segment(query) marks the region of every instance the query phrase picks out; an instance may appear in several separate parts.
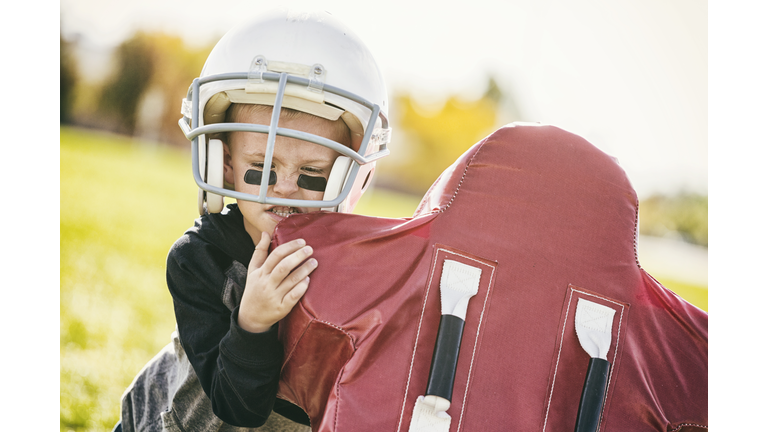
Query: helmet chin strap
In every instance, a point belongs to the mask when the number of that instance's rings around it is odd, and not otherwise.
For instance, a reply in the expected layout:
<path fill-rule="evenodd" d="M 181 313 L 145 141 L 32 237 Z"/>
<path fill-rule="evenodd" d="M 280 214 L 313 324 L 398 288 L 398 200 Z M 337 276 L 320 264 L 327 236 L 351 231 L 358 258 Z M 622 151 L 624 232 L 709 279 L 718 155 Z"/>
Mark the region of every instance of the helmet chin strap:
<path fill-rule="evenodd" d="M 343 156 L 339 156 L 334 163 L 329 176 L 326 189 L 323 197 L 323 201 L 329 201 L 334 199 L 339 196 L 350 172 L 352 161 L 349 157 Z M 322 208 L 323 211 L 339 212 L 343 212 L 346 210 L 347 202 L 346 200 L 335 207 Z"/>

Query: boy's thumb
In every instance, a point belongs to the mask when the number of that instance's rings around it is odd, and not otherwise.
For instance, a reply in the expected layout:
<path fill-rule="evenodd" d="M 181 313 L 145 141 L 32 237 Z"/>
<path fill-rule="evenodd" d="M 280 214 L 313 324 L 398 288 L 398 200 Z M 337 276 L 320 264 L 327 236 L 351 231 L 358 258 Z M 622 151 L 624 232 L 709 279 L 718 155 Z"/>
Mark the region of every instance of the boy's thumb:
<path fill-rule="evenodd" d="M 260 241 L 256 246 L 253 254 L 249 263 L 249 273 L 254 270 L 262 266 L 266 260 L 269 250 L 271 239 L 268 233 L 262 232 Z"/>

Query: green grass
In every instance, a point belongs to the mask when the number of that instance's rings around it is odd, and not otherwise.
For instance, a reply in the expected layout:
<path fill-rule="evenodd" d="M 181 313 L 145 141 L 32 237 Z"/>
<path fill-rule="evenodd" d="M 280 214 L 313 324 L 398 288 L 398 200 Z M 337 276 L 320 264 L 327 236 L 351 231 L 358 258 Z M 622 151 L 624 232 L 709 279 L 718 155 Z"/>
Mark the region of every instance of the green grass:
<path fill-rule="evenodd" d="M 168 249 L 196 216 L 196 188 L 191 180 L 188 159 L 183 152 L 117 137 L 63 128 L 61 132 L 60 295 L 60 350 L 60 430 L 107 431 L 118 420 L 120 395 L 141 367 L 168 341 L 175 324 L 171 299 L 166 287 L 164 265 Z"/>
<path fill-rule="evenodd" d="M 60 431 L 107 431 L 118 421 L 120 397 L 140 368 L 168 343 L 175 326 L 172 302 L 165 283 L 165 258 L 170 246 L 192 223 L 197 216 L 196 200 L 197 190 L 191 177 L 188 151 L 136 141 L 127 138 L 62 127 L 60 149 L 61 167 L 60 260 Z M 420 199 L 379 190 L 371 190 L 356 208 L 356 213 L 388 217 L 410 217 Z M 707 306 L 707 288 L 661 280 L 664 285 L 705 310 Z"/>
<path fill-rule="evenodd" d="M 373 189 L 366 192 L 354 210 L 355 214 L 367 215 L 391 218 L 406 218 L 412 216 L 422 197 L 406 195 L 381 189 Z"/>

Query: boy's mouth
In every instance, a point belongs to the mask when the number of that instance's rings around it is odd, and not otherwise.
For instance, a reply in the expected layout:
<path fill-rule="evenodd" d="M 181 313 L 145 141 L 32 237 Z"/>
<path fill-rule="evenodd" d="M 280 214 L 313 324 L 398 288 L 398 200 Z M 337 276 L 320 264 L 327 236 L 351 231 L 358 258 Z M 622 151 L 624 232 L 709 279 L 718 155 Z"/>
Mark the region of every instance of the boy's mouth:
<path fill-rule="evenodd" d="M 289 216 L 293 214 L 302 213 L 304 212 L 300 209 L 295 207 L 289 207 L 280 206 L 274 207 L 268 209 L 267 211 L 284 218 Z"/>

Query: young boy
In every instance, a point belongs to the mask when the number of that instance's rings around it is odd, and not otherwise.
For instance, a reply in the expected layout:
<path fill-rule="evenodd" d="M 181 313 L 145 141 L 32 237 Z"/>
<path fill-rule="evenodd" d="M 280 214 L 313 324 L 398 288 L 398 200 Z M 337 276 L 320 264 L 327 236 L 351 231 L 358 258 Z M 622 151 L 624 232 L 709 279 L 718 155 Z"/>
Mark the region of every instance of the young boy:
<path fill-rule="evenodd" d="M 371 54 L 353 33 L 326 13 L 299 13 L 283 11 L 267 14 L 226 34 L 212 51 L 198 81 L 194 82 L 183 105 L 182 129 L 192 141 L 196 183 L 201 187 L 199 202 L 202 217 L 170 248 L 167 265 L 167 280 L 178 324 L 171 343 L 143 368 L 123 396 L 119 430 L 248 430 L 270 421 L 272 430 L 305 430 L 310 421 L 302 409 L 276 397 L 283 352 L 277 337 L 277 322 L 286 316 L 310 286 L 310 274 L 319 264 L 312 257 L 312 247 L 299 239 L 269 250 L 272 232 L 280 221 L 293 214 L 321 210 L 350 211 L 368 185 L 376 159 L 388 153 L 389 127 L 386 119 L 387 99 L 383 81 Z M 238 200 L 223 210 L 222 195 Z"/>

